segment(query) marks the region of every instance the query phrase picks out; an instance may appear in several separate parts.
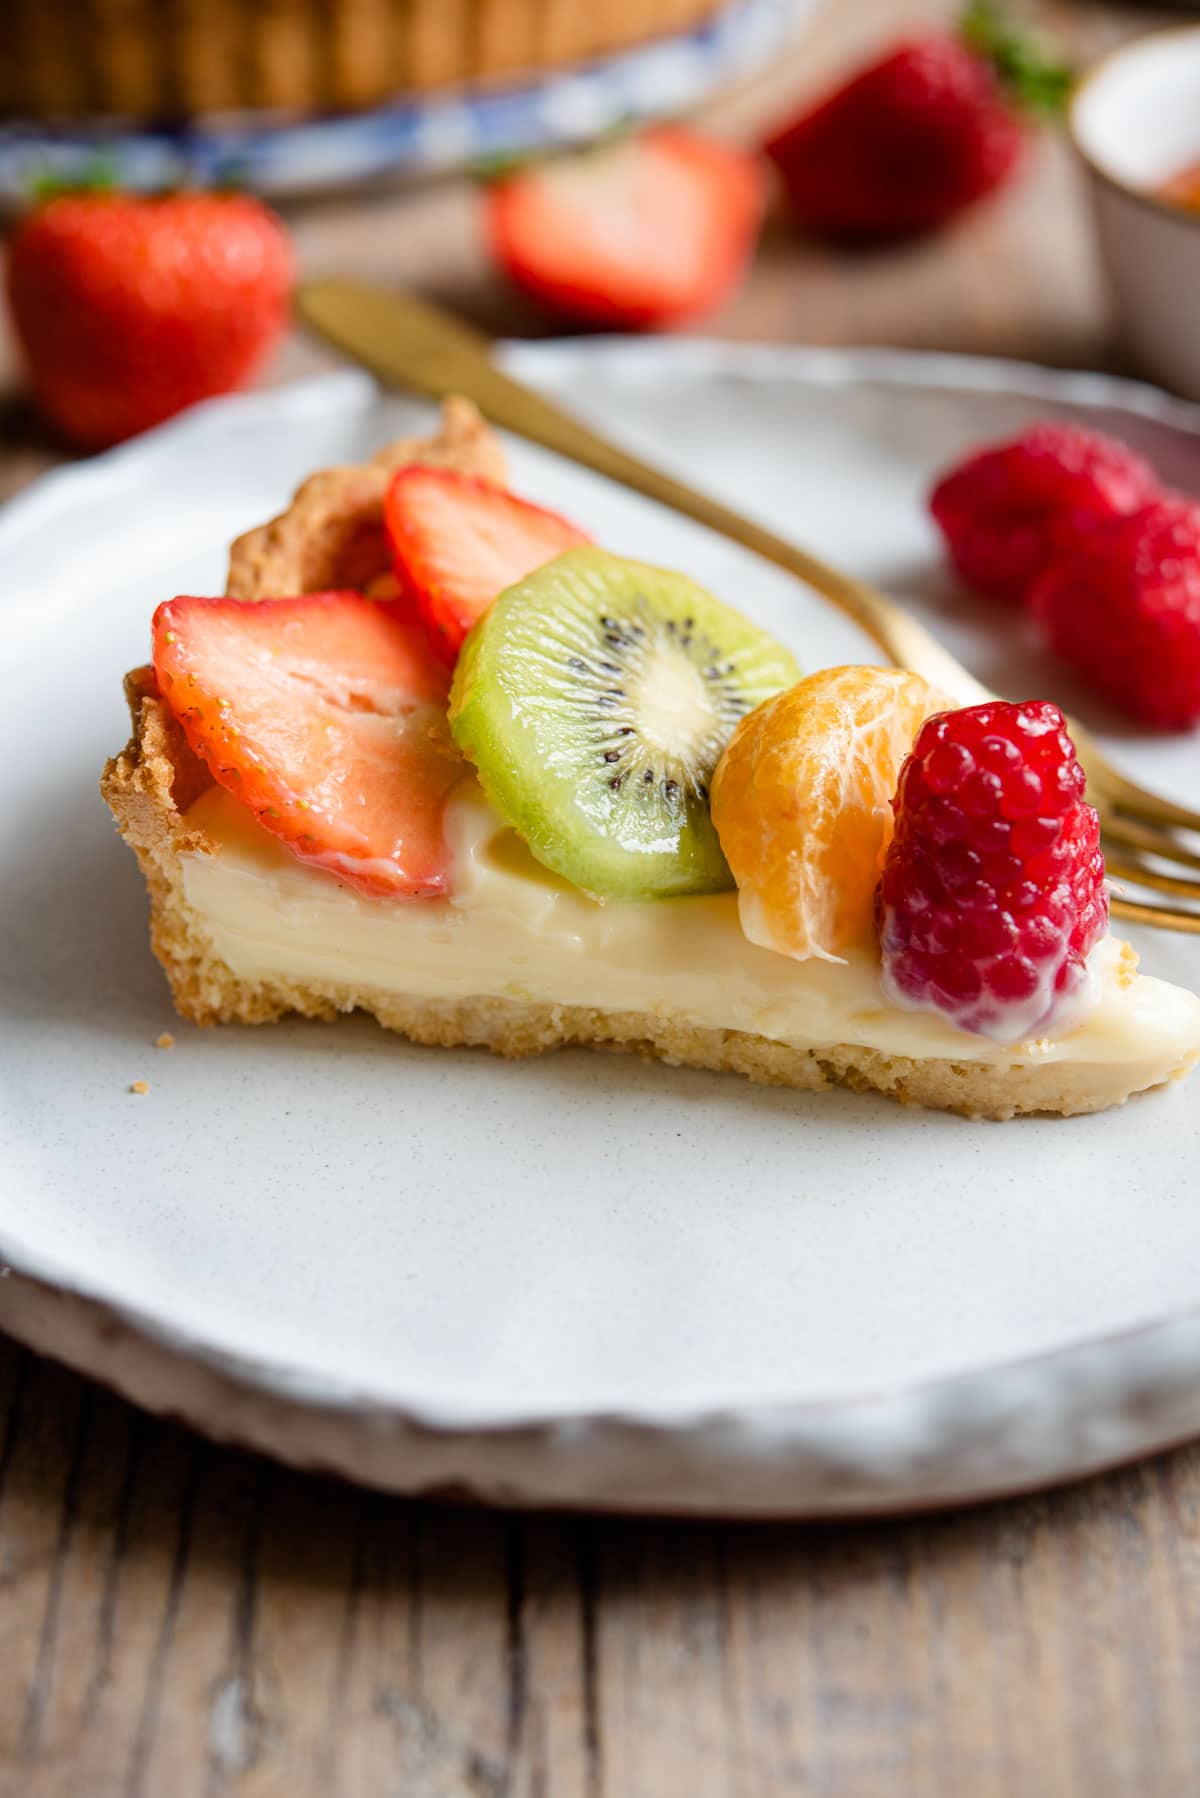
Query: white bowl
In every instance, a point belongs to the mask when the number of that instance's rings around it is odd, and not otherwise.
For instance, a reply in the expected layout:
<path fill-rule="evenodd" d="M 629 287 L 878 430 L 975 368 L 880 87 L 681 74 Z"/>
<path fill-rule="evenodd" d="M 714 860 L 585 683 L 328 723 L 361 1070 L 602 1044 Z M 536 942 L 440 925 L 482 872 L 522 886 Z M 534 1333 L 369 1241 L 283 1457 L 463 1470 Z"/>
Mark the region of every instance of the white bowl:
<path fill-rule="evenodd" d="M 1176 28 L 1143 37 L 1103 59 L 1078 87 L 1070 109 L 1070 133 L 1088 171 L 1101 249 L 1130 343 L 1147 371 L 1169 386 L 1200 399 L 1200 213 L 1188 212 L 1157 197 L 1156 188 L 1200 159 L 1200 25 Z"/>

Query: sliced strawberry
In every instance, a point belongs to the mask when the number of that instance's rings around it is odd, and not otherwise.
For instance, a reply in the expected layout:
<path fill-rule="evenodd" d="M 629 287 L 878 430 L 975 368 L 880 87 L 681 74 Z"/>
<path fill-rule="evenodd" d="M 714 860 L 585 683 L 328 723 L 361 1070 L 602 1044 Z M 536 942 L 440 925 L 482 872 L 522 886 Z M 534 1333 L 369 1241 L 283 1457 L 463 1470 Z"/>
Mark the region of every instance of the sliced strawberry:
<path fill-rule="evenodd" d="M 154 668 L 162 696 L 217 781 L 245 804 L 300 859 L 323 867 L 366 894 L 428 896 L 447 891 L 449 858 L 441 823 L 446 795 L 465 768 L 450 739 L 446 715 L 447 679 L 420 631 L 393 603 L 370 601 L 353 592 L 332 592 L 246 604 L 236 600 L 180 597 L 159 606 L 153 621 Z"/>
<path fill-rule="evenodd" d="M 764 182 L 756 160 L 744 152 L 676 126 L 661 126 L 602 148 L 532 166 L 490 187 L 486 197 L 486 220 L 493 253 L 513 280 L 542 303 L 571 319 L 621 328 L 643 328 L 677 323 L 712 310 L 734 286 L 749 258 L 763 213 Z"/>
<path fill-rule="evenodd" d="M 384 515 L 400 585 L 416 602 L 431 631 L 431 635 L 453 661 L 468 631 L 499 593 L 568 549 L 592 540 L 569 520 L 475 477 L 415 465 L 397 472 L 385 499 Z"/>

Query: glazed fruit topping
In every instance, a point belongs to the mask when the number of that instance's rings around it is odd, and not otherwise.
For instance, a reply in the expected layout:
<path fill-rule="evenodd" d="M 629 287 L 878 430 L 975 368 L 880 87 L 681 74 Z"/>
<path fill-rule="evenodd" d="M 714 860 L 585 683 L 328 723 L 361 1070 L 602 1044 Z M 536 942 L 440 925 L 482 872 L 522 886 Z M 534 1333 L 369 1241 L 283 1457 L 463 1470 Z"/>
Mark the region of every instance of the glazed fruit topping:
<path fill-rule="evenodd" d="M 1084 799 L 1085 778 L 1059 710 L 1048 702 L 995 702 L 933 717 L 923 725 L 902 770 L 894 803 L 895 833 L 886 857 L 876 903 L 885 995 L 900 1007 L 939 1011 L 962 1028 L 1004 1042 L 1017 1042 L 1066 1025 L 1087 996 L 1087 956 L 1107 930 L 1107 901 L 1097 813 Z"/>
<path fill-rule="evenodd" d="M 872 937 L 874 897 L 883 851 L 892 831 L 891 803 L 901 765 L 923 720 L 947 702 L 919 676 L 894 669 L 852 666 L 821 670 L 760 705 L 739 723 L 718 765 L 713 783 L 712 817 L 739 890 L 739 912 L 744 933 L 752 941 L 798 959 L 838 959 L 855 941 Z"/>
<path fill-rule="evenodd" d="M 569 548 L 590 542 L 587 534 L 559 514 L 533 504 L 483 480 L 449 471 L 417 466 L 401 470 L 390 484 L 383 511 L 400 588 L 414 601 L 430 629 L 432 639 L 452 663 L 468 631 L 499 593 Z"/>
<path fill-rule="evenodd" d="M 1106 698 L 1138 719 L 1160 729 L 1185 729 L 1200 721 L 1200 505 L 1168 496 L 1130 515 L 1106 521 L 1052 566 L 1035 585 L 1029 604 L 1052 649 L 1072 665 Z"/>
<path fill-rule="evenodd" d="M 662 125 L 602 147 L 527 167 L 488 188 L 485 202 L 487 228 L 494 255 L 512 280 L 543 305 L 574 321 L 633 329 L 670 325 L 705 314 L 727 296 L 749 259 L 762 215 L 764 182 L 755 158 L 740 150 L 675 125 Z"/>
<path fill-rule="evenodd" d="M 543 864 L 596 898 L 647 899 L 728 888 L 731 877 L 710 817 L 709 792 L 714 767 L 737 721 L 762 699 L 795 681 L 799 671 L 787 650 L 746 618 L 681 575 L 588 548 L 571 550 L 500 595 L 470 635 L 455 670 L 450 719 L 456 742 L 476 767 L 484 792 Z"/>
<path fill-rule="evenodd" d="M 982 595 L 1015 605 L 1024 604 L 1036 579 L 1054 560 L 1078 547 L 1095 521 L 1131 512 L 1157 497 L 1161 490 L 1153 468 L 1130 449 L 1109 437 L 1068 424 L 1043 421 L 1009 441 L 979 449 L 944 475 L 931 493 L 930 510 L 944 537 L 951 560 L 966 583 Z"/>
<path fill-rule="evenodd" d="M 449 858 L 441 824 L 445 797 L 465 769 L 450 739 L 445 710 L 447 675 L 428 648 L 423 632 L 396 604 L 371 601 L 349 591 L 245 604 L 236 600 L 180 597 L 159 606 L 153 624 L 154 669 L 162 697 L 216 781 L 237 797 L 293 853 L 367 894 L 426 896 L 446 892 Z"/>

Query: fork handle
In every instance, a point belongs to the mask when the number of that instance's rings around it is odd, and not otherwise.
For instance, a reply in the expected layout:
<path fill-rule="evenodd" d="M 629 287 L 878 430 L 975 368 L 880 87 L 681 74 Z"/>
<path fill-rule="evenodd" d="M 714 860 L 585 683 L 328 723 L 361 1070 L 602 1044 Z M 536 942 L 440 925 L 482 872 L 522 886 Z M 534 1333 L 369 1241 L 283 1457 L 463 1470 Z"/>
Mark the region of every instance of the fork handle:
<path fill-rule="evenodd" d="M 298 308 L 307 322 L 373 372 L 382 382 L 439 398 L 452 391 L 466 396 L 494 423 L 625 486 L 735 542 L 807 583 L 860 627 L 895 666 L 914 668 L 960 704 L 979 703 L 991 694 L 964 671 L 927 630 L 870 588 L 703 492 L 631 454 L 537 392 L 504 374 L 489 358 L 487 339 L 459 320 L 406 294 L 393 294 L 364 283 L 331 279 L 305 283 L 298 296 Z"/>
<path fill-rule="evenodd" d="M 462 393 L 496 424 L 623 485 L 733 541 L 803 581 L 856 623 L 894 665 L 917 671 L 961 706 L 995 697 L 960 666 L 924 627 L 865 583 L 859 582 L 713 498 L 620 448 L 567 411 L 503 373 L 490 359 L 487 338 L 435 306 L 362 283 L 330 279 L 305 283 L 296 297 L 300 316 L 385 384 L 438 398 Z M 1072 721 L 1070 727 L 1105 827 L 1112 822 L 1114 807 L 1137 821 L 1195 829 L 1197 816 L 1134 786 L 1109 766 L 1088 734 Z M 1114 914 L 1179 930 L 1200 931 L 1200 915 L 1112 898 Z M 1168 841 L 1151 853 L 1170 855 Z"/>

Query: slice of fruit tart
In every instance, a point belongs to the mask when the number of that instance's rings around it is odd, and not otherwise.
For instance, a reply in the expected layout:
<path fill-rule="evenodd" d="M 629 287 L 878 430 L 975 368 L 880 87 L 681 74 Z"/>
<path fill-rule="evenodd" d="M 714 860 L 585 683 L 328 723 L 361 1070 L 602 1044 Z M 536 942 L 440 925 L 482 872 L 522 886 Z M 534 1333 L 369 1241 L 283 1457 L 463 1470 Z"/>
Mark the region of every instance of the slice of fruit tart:
<path fill-rule="evenodd" d="M 1098 826 L 1061 713 L 1044 701 L 955 709 L 916 675 L 864 666 L 801 674 L 787 648 L 689 579 L 596 548 L 577 524 L 506 490 L 501 450 L 469 406 L 451 401 L 436 437 L 393 445 L 367 466 L 316 473 L 282 516 L 235 543 L 225 597 L 168 599 L 153 616 L 153 663 L 127 677 L 134 737 L 104 772 L 103 791 L 149 882 L 152 942 L 185 1018 L 252 1023 L 362 1009 L 415 1041 L 525 1055 L 572 1043 L 624 1049 L 807 1090 L 843 1085 L 979 1117 L 1092 1112 L 1180 1076 L 1200 1057 L 1200 999 L 1137 971 L 1134 951 L 1111 936 Z"/>

